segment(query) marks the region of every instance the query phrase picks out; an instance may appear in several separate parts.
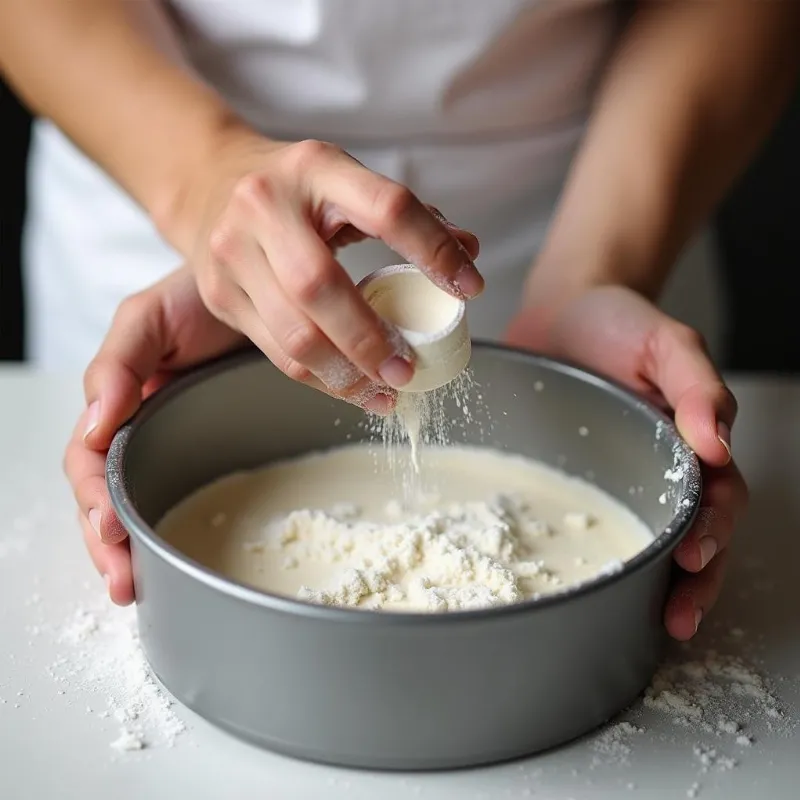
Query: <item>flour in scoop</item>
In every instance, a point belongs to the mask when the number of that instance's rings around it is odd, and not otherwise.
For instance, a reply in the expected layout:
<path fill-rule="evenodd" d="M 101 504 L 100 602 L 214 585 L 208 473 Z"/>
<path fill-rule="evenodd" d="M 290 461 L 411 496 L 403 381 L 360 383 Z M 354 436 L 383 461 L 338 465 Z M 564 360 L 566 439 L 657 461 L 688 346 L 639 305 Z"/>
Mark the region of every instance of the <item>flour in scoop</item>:
<path fill-rule="evenodd" d="M 653 539 L 649 530 L 621 504 L 593 486 L 529 460 L 481 448 L 428 446 L 421 467 L 422 494 L 409 503 L 397 492 L 393 469 L 367 445 L 353 445 L 222 478 L 192 495 L 170 511 L 158 525 L 158 533 L 191 558 L 224 575 L 277 594 L 326 605 L 353 606 L 390 611 L 444 612 L 512 604 L 589 580 L 636 555 Z M 395 450 L 395 458 L 410 461 L 408 448 Z M 574 525 L 574 514 L 583 514 L 584 525 Z"/>

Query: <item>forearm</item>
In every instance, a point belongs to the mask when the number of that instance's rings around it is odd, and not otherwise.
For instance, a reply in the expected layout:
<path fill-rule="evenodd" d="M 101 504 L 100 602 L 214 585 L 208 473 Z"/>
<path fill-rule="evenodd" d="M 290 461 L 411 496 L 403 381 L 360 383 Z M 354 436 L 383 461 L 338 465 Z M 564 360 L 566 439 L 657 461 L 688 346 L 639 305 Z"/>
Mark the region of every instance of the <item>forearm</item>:
<path fill-rule="evenodd" d="M 652 298 L 658 295 L 678 254 L 695 229 L 709 216 L 775 122 L 795 83 L 800 52 L 800 4 L 790 0 L 759 2 L 755 0 L 643 0 L 607 72 L 585 140 L 572 171 L 542 251 L 528 283 L 526 300 L 535 305 L 556 305 L 589 286 L 615 283 L 633 288 Z"/>
<path fill-rule="evenodd" d="M 97 162 L 143 206 L 172 244 L 185 252 L 190 245 L 189 237 L 173 223 L 181 189 L 197 166 L 207 159 L 217 139 L 233 122 L 233 116 L 219 97 L 192 74 L 184 60 L 169 20 L 157 0 L 2 0 L 0 7 L 0 70 L 36 114 L 52 119 L 87 155 Z"/>

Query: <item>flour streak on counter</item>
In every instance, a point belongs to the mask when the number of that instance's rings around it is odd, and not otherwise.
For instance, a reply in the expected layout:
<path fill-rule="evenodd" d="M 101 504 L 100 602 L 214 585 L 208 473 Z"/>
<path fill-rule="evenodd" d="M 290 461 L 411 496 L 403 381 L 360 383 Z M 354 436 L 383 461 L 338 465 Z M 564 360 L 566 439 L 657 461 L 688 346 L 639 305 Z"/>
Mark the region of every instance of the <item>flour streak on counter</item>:
<path fill-rule="evenodd" d="M 195 493 L 172 509 L 156 527 L 161 535 L 194 560 L 229 577 L 275 593 L 325 605 L 350 606 L 391 611 L 440 612 L 493 607 L 532 599 L 616 570 L 652 542 L 652 534 L 628 509 L 595 487 L 529 460 L 487 449 L 460 447 L 426 447 L 420 479 L 427 492 L 408 505 L 397 495 L 392 467 L 367 445 L 352 445 L 225 477 Z M 395 458 L 408 457 L 408 450 L 395 452 Z"/>

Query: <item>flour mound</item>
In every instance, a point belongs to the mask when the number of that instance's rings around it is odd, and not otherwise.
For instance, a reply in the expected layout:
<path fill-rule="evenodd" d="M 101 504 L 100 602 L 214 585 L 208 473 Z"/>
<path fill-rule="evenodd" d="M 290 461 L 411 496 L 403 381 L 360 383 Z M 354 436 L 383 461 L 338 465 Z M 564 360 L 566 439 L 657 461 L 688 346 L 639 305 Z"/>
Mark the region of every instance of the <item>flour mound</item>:
<path fill-rule="evenodd" d="M 416 609 L 438 612 L 482 608 L 518 602 L 523 599 L 515 564 L 524 575 L 543 572 L 541 565 L 532 570 L 528 562 L 521 561 L 520 525 L 508 498 L 501 498 L 493 502 L 461 504 L 395 524 L 377 524 L 335 516 L 330 512 L 303 510 L 291 513 L 281 524 L 279 535 L 282 545 L 300 544 L 302 556 L 330 562 L 356 557 L 357 566 L 344 570 L 331 588 L 325 589 L 302 587 L 299 594 L 300 599 L 324 605 L 355 606 L 369 598 L 371 607 L 378 608 L 388 601 L 406 600 Z"/>

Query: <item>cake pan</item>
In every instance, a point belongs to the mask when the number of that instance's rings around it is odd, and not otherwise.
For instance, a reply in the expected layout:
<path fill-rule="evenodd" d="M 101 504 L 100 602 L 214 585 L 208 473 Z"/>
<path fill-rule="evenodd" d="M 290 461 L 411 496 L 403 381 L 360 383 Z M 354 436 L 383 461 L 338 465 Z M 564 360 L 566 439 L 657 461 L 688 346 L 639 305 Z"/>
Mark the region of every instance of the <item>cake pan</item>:
<path fill-rule="evenodd" d="M 380 769 L 423 770 L 475 766 L 535 753 L 585 734 L 630 704 L 651 681 L 665 642 L 662 614 L 672 568 L 671 553 L 690 526 L 700 503 L 701 477 L 697 459 L 662 413 L 622 388 L 574 366 L 495 345 L 475 343 L 471 365 L 482 402 L 472 404 L 473 424 L 453 427 L 453 440 L 528 456 L 590 480 L 632 509 L 655 532 L 652 544 L 620 569 L 574 588 L 509 607 L 435 615 L 379 612 L 316 606 L 270 594 L 227 579 L 188 559 L 158 536 L 152 528 L 171 506 L 204 484 L 233 471 L 366 438 L 361 411 L 287 379 L 260 354 L 249 349 L 218 360 L 181 377 L 147 401 L 137 415 L 116 434 L 108 455 L 107 480 L 114 508 L 130 534 L 141 642 L 154 674 L 177 699 L 211 723 L 253 743 L 289 755 L 337 765 Z"/>

